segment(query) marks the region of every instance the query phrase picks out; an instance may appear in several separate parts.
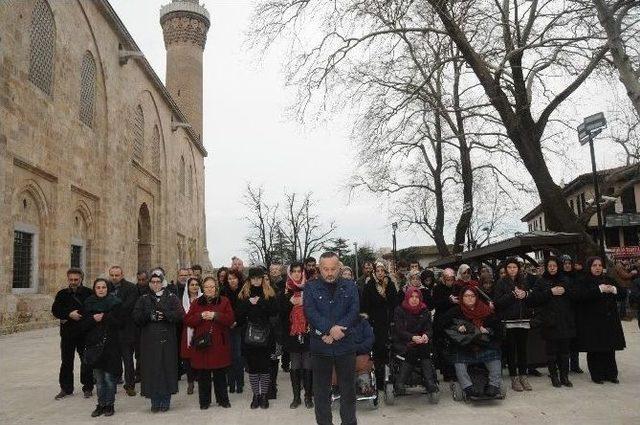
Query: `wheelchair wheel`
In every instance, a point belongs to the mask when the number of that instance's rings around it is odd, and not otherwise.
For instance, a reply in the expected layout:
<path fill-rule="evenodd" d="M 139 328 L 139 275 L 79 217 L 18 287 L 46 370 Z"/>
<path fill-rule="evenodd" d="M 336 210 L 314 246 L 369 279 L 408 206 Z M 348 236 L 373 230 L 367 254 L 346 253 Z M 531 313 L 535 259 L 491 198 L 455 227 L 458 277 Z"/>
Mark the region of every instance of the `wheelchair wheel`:
<path fill-rule="evenodd" d="M 437 404 L 439 403 L 440 395 L 440 391 L 436 391 L 436 392 L 429 393 L 428 396 L 429 402 L 432 404 Z"/>
<path fill-rule="evenodd" d="M 453 400 L 456 401 L 464 401 L 465 399 L 464 393 L 461 386 L 456 382 L 452 382 L 450 385 Z"/>
<path fill-rule="evenodd" d="M 395 395 L 393 385 L 392 383 L 387 383 L 385 386 L 384 395 L 385 393 L 385 403 L 388 405 L 394 405 L 395 401 Z"/>

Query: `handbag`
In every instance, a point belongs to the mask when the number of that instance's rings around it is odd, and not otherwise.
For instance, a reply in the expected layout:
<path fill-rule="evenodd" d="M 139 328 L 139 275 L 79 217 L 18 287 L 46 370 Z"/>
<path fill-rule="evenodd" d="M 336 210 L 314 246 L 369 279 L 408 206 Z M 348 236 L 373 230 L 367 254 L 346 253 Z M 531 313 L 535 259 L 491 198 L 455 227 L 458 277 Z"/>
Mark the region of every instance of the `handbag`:
<path fill-rule="evenodd" d="M 104 331 L 102 338 L 98 340 L 95 344 L 85 346 L 83 354 L 82 360 L 86 365 L 90 366 L 94 366 L 99 361 L 103 354 L 107 339 L 107 335 Z"/>
<path fill-rule="evenodd" d="M 244 343 L 249 346 L 256 347 L 264 347 L 269 343 L 270 329 L 268 326 L 259 325 L 254 323 L 249 323 L 246 328 L 244 338 Z"/>
<path fill-rule="evenodd" d="M 200 335 L 194 335 L 192 338 L 191 345 L 197 350 L 204 350 L 212 345 L 213 341 L 212 340 L 212 336 L 213 322 L 208 332 L 206 332 Z"/>

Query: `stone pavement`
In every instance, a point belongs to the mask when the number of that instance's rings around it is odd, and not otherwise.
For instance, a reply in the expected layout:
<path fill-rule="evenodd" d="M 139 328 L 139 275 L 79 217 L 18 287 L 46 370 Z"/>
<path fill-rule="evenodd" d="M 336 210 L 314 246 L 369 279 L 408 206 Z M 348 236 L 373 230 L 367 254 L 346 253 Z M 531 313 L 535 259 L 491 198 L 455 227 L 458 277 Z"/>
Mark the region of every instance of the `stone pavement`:
<path fill-rule="evenodd" d="M 243 395 L 231 394 L 232 409 L 224 409 L 214 406 L 206 411 L 199 411 L 197 395 L 186 396 L 186 381 L 181 381 L 179 394 L 173 397 L 171 411 L 164 414 L 150 414 L 148 400 L 139 396 L 127 398 L 120 386 L 116 398 L 116 414 L 111 418 L 91 418 L 90 413 L 95 405 L 95 399 L 85 400 L 80 393 L 57 402 L 52 398 L 58 391 L 57 378 L 59 363 L 58 338 L 57 329 L 50 328 L 0 337 L 0 425 L 48 424 L 55 425 L 96 424 L 211 424 L 310 425 L 314 424 L 313 411 L 301 407 L 296 410 L 289 410 L 291 392 L 287 376 L 281 373 L 279 378 L 280 394 L 269 410 L 249 410 L 250 394 L 246 391 Z M 554 389 L 547 378 L 532 378 L 534 391 L 530 393 L 509 392 L 506 401 L 477 406 L 453 401 L 448 387 L 442 386 L 443 393 L 439 405 L 429 405 L 423 396 L 409 396 L 398 399 L 395 406 L 386 406 L 382 403 L 378 410 L 370 410 L 365 404 L 358 408 L 359 423 L 366 425 L 405 423 L 409 424 L 462 424 L 466 425 L 501 424 L 581 424 L 640 425 L 640 334 L 636 321 L 624 323 L 628 349 L 617 354 L 621 384 L 596 385 L 589 382 L 588 374 L 571 376 L 575 387 L 571 389 Z M 334 409 L 335 418 L 338 412 Z"/>

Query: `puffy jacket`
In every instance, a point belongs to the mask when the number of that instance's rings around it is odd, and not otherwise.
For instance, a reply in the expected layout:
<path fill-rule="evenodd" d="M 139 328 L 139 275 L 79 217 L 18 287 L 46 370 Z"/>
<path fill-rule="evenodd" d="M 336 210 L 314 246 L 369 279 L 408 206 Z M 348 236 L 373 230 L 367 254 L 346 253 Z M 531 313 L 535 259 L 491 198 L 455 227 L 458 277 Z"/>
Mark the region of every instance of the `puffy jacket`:
<path fill-rule="evenodd" d="M 353 282 L 341 279 L 333 283 L 329 283 L 320 278 L 306 283 L 305 287 L 304 312 L 312 328 L 312 333 L 310 343 L 310 351 L 314 354 L 333 356 L 355 353 L 355 347 L 352 329 L 357 322 L 359 311 L 359 299 L 357 287 Z M 323 335 L 328 335 L 330 330 L 335 324 L 347 328 L 345 337 L 330 344 L 326 344 L 321 339 Z"/>

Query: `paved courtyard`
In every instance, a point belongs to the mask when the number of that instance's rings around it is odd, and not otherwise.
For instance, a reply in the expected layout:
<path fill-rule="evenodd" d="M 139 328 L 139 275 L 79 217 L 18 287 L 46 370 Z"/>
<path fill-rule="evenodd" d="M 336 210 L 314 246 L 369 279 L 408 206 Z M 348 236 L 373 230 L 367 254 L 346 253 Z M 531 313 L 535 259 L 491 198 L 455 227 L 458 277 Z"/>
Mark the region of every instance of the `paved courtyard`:
<path fill-rule="evenodd" d="M 314 424 L 313 412 L 302 407 L 294 411 L 289 409 L 291 391 L 286 374 L 279 374 L 280 396 L 267 411 L 249 409 L 249 393 L 231 395 L 232 409 L 223 409 L 215 406 L 205 412 L 198 409 L 197 395 L 187 396 L 184 381 L 180 382 L 180 393 L 172 400 L 172 410 L 164 414 L 150 414 L 148 401 L 140 396 L 126 397 L 120 386 L 116 398 L 116 414 L 111 418 L 90 418 L 90 413 L 95 405 L 95 398 L 87 401 L 78 392 L 79 382 L 74 396 L 60 401 L 54 401 L 53 397 L 58 391 L 57 379 L 59 360 L 57 329 L 51 328 L 0 337 L 0 375 L 2 379 L 0 390 L 0 425 L 50 424 L 54 425 L 99 424 L 255 424 L 265 425 Z M 410 396 L 399 399 L 395 406 L 386 406 L 382 403 L 378 410 L 369 410 L 366 405 L 360 406 L 358 413 L 359 423 L 367 425 L 404 423 L 409 424 L 532 424 L 577 424 L 640 425 L 640 334 L 635 321 L 624 323 L 628 348 L 618 355 L 621 385 L 607 384 L 600 386 L 590 383 L 587 374 L 570 376 L 576 386 L 572 389 L 552 389 L 547 377 L 531 379 L 535 391 L 528 393 L 508 393 L 507 399 L 501 403 L 476 405 L 453 402 L 448 387 L 444 387 L 439 405 L 429 405 L 422 396 Z"/>

